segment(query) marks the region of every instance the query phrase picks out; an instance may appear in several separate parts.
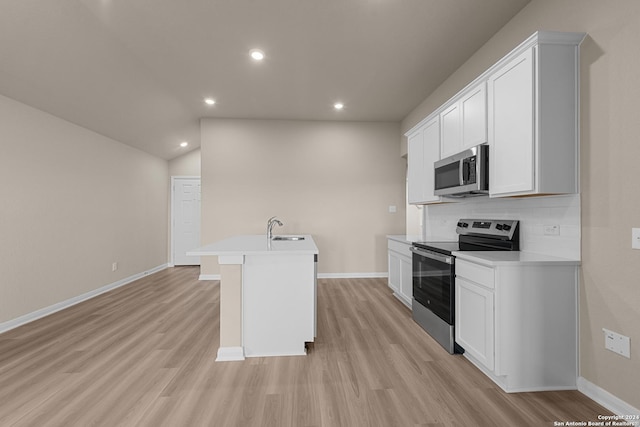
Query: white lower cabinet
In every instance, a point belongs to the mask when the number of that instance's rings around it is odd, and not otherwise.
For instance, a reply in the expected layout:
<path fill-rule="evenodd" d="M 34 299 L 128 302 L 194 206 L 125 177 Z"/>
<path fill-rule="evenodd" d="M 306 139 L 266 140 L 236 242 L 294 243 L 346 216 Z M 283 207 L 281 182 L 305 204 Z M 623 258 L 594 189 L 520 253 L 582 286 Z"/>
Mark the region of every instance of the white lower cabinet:
<path fill-rule="evenodd" d="M 388 285 L 395 293 L 399 292 L 402 279 L 401 275 L 402 273 L 402 266 L 401 255 L 389 249 L 388 254 L 388 266 L 389 270 L 388 281 Z"/>
<path fill-rule="evenodd" d="M 413 292 L 412 265 L 412 258 L 410 257 L 403 256 L 400 258 L 401 264 L 401 277 L 400 292 L 399 292 L 402 302 L 409 307 L 411 307 L 412 301 Z"/>
<path fill-rule="evenodd" d="M 485 265 L 461 259 L 459 255 L 456 259 L 455 308 L 455 341 L 465 349 L 464 356 L 480 369 L 506 392 L 576 389 L 577 385 L 577 265 L 547 263 Z"/>
<path fill-rule="evenodd" d="M 459 313 L 456 319 L 456 342 L 464 348 L 467 353 L 472 355 L 477 360 L 490 370 L 494 370 L 494 295 L 493 291 L 461 278 L 456 278 L 456 312 Z"/>
<path fill-rule="evenodd" d="M 412 283 L 412 255 L 409 249 L 411 244 L 400 242 L 392 239 L 388 239 L 388 266 L 389 270 L 388 283 L 389 287 L 394 291 L 394 295 L 402 302 L 410 308 L 411 307 L 412 293 L 413 288 Z"/>

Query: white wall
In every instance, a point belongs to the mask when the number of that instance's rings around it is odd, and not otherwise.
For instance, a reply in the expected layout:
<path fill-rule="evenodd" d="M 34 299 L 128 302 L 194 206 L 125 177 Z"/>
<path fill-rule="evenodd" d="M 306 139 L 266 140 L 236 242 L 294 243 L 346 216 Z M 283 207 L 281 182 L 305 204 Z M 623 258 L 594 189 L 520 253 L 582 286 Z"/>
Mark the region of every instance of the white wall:
<path fill-rule="evenodd" d="M 398 123 L 202 119 L 202 243 L 207 244 L 236 234 L 262 234 L 266 232 L 266 220 L 276 214 L 284 223 L 284 227 L 275 227 L 276 234 L 312 233 L 320 252 L 318 269 L 321 274 L 387 274 L 387 234 L 403 234 L 405 230 L 405 160 L 400 157 L 398 151 L 400 136 Z M 203 257 L 202 274 L 218 274 L 217 260 Z M 389 205 L 397 206 L 397 213 L 388 213 Z"/>
<path fill-rule="evenodd" d="M 167 263 L 167 162 L 5 97 L 0 96 L 0 270 L 0 324 L 81 295 L 147 270 Z M 112 262 L 118 262 L 118 271 L 112 272 Z"/>
<path fill-rule="evenodd" d="M 201 152 L 200 147 L 191 151 L 169 161 L 169 176 L 201 176 Z"/>

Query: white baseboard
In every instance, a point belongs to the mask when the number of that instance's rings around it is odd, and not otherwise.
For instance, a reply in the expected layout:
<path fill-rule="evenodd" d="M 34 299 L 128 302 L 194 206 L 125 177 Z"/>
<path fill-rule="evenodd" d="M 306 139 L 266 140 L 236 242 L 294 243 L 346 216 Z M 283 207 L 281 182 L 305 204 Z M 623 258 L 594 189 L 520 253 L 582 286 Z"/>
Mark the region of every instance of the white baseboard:
<path fill-rule="evenodd" d="M 318 278 L 327 279 L 338 278 L 384 278 L 388 277 L 388 272 L 382 272 L 380 273 L 318 273 Z M 218 274 L 202 274 L 199 276 L 199 280 L 220 280 L 222 275 Z"/>
<path fill-rule="evenodd" d="M 634 407 L 605 390 L 594 384 L 582 377 L 578 377 L 577 384 L 579 391 L 606 408 L 613 412 L 614 414 L 622 416 L 627 415 L 640 415 L 640 410 Z"/>
<path fill-rule="evenodd" d="M 388 272 L 380 272 L 378 273 L 318 273 L 318 278 L 326 279 L 339 278 L 384 278 L 388 277 Z"/>
<path fill-rule="evenodd" d="M 79 303 L 95 297 L 99 295 L 130 283 L 143 277 L 157 272 L 166 269 L 169 264 L 163 264 L 149 270 L 136 274 L 96 289 L 80 295 L 55 304 L 27 314 L 0 324 L 0 333 L 6 332 L 10 330 L 44 317 L 67 308 Z"/>
<path fill-rule="evenodd" d="M 219 347 L 217 354 L 216 362 L 227 361 L 240 361 L 245 360 L 244 352 L 243 347 L 239 346 L 240 347 Z"/>

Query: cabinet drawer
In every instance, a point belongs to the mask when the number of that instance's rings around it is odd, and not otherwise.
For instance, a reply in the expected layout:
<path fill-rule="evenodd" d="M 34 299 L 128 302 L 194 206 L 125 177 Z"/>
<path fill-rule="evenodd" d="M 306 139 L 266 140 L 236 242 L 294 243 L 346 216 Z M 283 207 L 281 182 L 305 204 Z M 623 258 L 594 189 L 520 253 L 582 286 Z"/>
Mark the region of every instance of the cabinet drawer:
<path fill-rule="evenodd" d="M 484 286 L 490 289 L 494 289 L 494 269 L 489 267 L 462 260 L 456 260 L 455 269 L 456 267 L 456 276 L 461 277 L 473 282 Z"/>
<path fill-rule="evenodd" d="M 388 242 L 388 249 L 399 253 L 408 257 L 412 257 L 412 253 L 410 251 L 410 245 L 393 240 L 389 239 Z"/>

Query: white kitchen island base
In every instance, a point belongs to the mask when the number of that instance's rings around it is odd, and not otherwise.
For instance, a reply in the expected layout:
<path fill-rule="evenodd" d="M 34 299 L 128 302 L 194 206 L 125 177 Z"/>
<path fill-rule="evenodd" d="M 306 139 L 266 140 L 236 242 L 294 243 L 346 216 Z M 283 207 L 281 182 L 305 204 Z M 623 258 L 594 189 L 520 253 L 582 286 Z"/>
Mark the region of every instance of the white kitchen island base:
<path fill-rule="evenodd" d="M 215 361 L 243 360 L 247 357 L 306 355 L 306 343 L 314 341 L 316 334 L 316 265 L 318 250 L 311 236 L 305 234 L 304 239 L 292 241 L 268 241 L 264 235 L 250 235 L 229 238 L 189 252 L 188 255 L 217 256 L 221 267 L 220 318 L 220 347 Z"/>
<path fill-rule="evenodd" d="M 306 355 L 305 343 L 315 341 L 315 269 L 313 256 L 303 255 L 276 255 L 267 257 L 263 256 L 246 256 L 243 268 L 243 338 L 245 357 L 294 355 Z"/>

